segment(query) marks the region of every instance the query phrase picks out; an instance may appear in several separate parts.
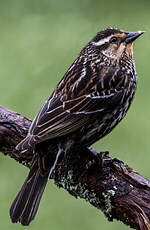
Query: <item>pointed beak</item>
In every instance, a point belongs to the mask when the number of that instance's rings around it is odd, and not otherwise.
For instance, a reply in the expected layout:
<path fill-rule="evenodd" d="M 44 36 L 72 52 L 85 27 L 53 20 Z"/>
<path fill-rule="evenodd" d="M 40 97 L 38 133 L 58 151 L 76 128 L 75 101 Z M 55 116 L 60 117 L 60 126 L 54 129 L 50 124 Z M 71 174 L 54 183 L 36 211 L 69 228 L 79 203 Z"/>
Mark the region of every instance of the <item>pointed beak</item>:
<path fill-rule="evenodd" d="M 128 44 L 131 43 L 144 33 L 144 31 L 138 31 L 136 32 L 128 32 L 126 37 L 124 41 L 127 45 Z"/>

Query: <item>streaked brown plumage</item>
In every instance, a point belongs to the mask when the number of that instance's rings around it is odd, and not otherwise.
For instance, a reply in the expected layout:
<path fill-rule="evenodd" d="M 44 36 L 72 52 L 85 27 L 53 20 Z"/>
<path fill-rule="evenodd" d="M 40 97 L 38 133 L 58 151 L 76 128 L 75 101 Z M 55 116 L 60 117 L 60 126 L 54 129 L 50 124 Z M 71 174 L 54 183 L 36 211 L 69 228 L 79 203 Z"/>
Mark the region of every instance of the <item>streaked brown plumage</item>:
<path fill-rule="evenodd" d="M 33 162 L 28 176 L 25 182 L 13 203 L 10 210 L 10 215 L 13 222 L 20 222 L 24 225 L 28 225 L 35 217 L 39 204 L 42 195 L 48 179 L 55 168 L 58 158 L 62 151 L 67 152 L 74 147 L 89 146 L 110 132 L 122 119 L 125 115 L 130 105 L 136 90 L 137 77 L 133 59 L 132 48 L 132 44 L 135 39 L 140 36 L 143 32 L 126 32 L 113 28 L 109 28 L 99 32 L 83 49 L 75 61 L 66 73 L 33 121 L 26 138 L 17 146 L 17 150 L 26 155 L 32 152 L 34 153 Z M 53 151 L 40 155 L 39 149 L 42 148 L 44 141 L 49 140 L 50 143 L 54 143 L 57 137 L 58 152 L 53 162 L 50 165 L 47 160 L 47 156 L 53 154 Z"/>

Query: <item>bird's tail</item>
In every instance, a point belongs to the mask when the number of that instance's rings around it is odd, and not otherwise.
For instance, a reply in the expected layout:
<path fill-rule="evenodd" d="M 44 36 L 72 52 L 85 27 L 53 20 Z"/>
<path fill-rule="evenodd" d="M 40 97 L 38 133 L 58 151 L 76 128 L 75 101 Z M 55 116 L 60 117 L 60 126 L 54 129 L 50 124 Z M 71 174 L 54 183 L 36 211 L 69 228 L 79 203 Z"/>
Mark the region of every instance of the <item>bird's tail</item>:
<path fill-rule="evenodd" d="M 34 218 L 37 212 L 40 201 L 46 185 L 47 183 L 49 174 L 43 175 L 40 174 L 40 170 L 38 166 L 38 160 L 35 159 L 35 160 L 30 170 L 29 174 L 22 187 L 20 191 L 13 202 L 11 207 L 10 210 L 10 215 L 12 222 L 19 222 L 23 225 L 29 225 L 30 223 Z"/>

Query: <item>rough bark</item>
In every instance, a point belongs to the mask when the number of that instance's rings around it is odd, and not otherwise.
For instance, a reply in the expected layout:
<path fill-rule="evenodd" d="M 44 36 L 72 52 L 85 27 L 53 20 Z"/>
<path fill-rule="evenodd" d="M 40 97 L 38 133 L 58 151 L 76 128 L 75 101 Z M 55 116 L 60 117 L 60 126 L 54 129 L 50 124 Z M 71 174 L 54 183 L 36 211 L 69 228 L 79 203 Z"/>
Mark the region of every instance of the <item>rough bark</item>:
<path fill-rule="evenodd" d="M 105 160 L 109 162 L 102 167 L 101 168 L 100 159 L 100 153 L 96 152 L 96 150 L 87 148 L 75 150 L 64 156 L 61 161 L 57 166 L 55 171 L 52 176 L 56 185 L 65 189 L 72 195 L 77 198 L 78 197 L 83 198 L 94 206 L 103 211 L 107 218 L 111 221 L 115 219 L 119 220 L 133 228 L 142 230 L 146 230 L 150 229 L 150 181 L 146 179 L 127 166 L 122 162 L 116 159 L 110 162 L 111 157 L 105 156 Z M 15 150 L 15 146 L 25 137 L 28 131 L 31 121 L 17 113 L 8 110 L 0 106 L 0 151 L 5 155 L 9 156 L 22 164 L 30 168 L 31 162 L 31 155 L 26 159 L 22 159 L 21 155 Z M 48 143 L 46 143 L 46 151 L 48 151 L 50 147 Z"/>

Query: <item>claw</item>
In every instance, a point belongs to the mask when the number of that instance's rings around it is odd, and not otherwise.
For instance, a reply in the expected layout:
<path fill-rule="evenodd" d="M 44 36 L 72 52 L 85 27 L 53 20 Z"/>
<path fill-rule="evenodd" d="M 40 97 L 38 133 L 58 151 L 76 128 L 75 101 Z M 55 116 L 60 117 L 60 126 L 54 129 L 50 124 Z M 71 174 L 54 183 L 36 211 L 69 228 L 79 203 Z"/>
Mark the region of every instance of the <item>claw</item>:
<path fill-rule="evenodd" d="M 105 151 L 103 152 L 99 152 L 101 153 L 97 154 L 98 163 L 100 167 L 103 167 L 108 165 L 108 161 L 112 160 L 111 159 L 110 157 L 109 159 L 109 151 Z"/>
<path fill-rule="evenodd" d="M 109 157 L 109 151 L 104 151 L 106 152 L 101 152 L 97 155 L 98 163 L 100 167 L 107 167 L 116 162 L 119 163 L 123 163 L 120 159 L 116 158 L 113 158 L 113 159 Z"/>

